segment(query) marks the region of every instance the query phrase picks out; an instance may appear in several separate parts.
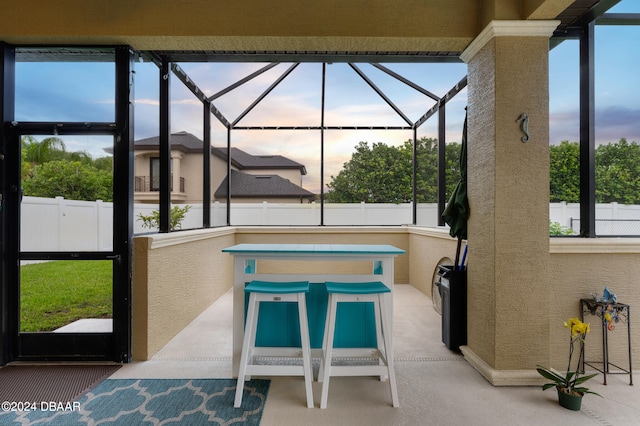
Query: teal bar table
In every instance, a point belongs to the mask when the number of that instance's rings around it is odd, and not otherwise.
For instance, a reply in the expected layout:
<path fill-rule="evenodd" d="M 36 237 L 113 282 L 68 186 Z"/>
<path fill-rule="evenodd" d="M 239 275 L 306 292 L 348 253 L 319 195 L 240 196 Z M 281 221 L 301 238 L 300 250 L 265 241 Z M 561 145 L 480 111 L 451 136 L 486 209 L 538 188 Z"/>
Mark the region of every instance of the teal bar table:
<path fill-rule="evenodd" d="M 394 258 L 406 252 L 391 245 L 345 244 L 238 244 L 221 250 L 234 256 L 233 324 L 233 359 L 232 370 L 233 378 L 237 377 L 244 333 L 245 297 L 244 288 L 247 283 L 253 280 L 272 281 L 307 281 L 320 284 L 327 281 L 352 282 L 356 285 L 363 282 L 382 281 L 391 291 L 391 295 L 388 299 L 388 312 L 393 312 Z M 366 261 L 371 263 L 371 272 L 367 274 L 337 274 L 327 271 L 320 274 L 294 273 L 287 273 L 285 262 L 282 273 L 259 273 L 258 268 L 260 260 L 297 261 L 339 261 L 343 262 Z M 322 341 L 322 336 L 315 336 L 316 341 Z M 389 356 L 393 356 L 392 350 Z"/>

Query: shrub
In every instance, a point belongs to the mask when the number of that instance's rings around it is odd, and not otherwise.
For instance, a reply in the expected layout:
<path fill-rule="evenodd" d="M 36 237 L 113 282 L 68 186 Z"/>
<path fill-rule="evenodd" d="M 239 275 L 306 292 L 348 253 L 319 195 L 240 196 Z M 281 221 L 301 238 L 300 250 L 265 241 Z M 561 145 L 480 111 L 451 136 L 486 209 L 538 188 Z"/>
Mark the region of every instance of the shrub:
<path fill-rule="evenodd" d="M 185 215 L 191 207 L 190 205 L 183 206 L 185 207 L 173 206 L 170 212 L 170 230 L 181 229 L 181 223 Z M 151 229 L 159 229 L 160 215 L 159 211 L 155 210 L 149 215 L 143 215 L 141 212 L 138 216 L 143 223 L 143 227 Z"/>

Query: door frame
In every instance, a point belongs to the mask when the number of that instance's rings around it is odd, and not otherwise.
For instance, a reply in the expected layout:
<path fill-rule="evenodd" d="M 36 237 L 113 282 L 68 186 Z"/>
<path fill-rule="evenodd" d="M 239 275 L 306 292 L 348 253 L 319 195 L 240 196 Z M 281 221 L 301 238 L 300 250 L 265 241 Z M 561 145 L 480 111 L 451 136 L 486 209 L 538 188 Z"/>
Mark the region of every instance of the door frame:
<path fill-rule="evenodd" d="M 15 122 L 15 77 L 16 47 L 1 42 L 2 62 L 0 66 L 0 114 L 4 120 L 0 132 L 2 147 L 0 166 L 0 184 L 2 191 L 0 238 L 2 257 L 0 264 L 0 322 L 2 336 L 0 340 L 0 366 L 15 361 L 104 361 L 127 362 L 131 361 L 131 295 L 133 215 L 133 143 L 134 139 L 133 90 L 134 86 L 133 73 L 134 52 L 127 46 L 119 46 L 108 48 L 114 52 L 115 70 L 115 122 L 105 123 Z M 20 204 L 22 195 L 19 189 L 21 164 L 21 136 L 26 134 L 46 134 L 69 135 L 79 134 L 110 135 L 114 137 L 113 170 L 114 201 L 113 206 L 113 238 L 112 251 L 78 252 L 20 252 Z M 111 260 L 113 264 L 113 295 L 112 306 L 113 328 L 111 333 L 19 333 L 20 279 L 20 260 L 57 260 Z"/>

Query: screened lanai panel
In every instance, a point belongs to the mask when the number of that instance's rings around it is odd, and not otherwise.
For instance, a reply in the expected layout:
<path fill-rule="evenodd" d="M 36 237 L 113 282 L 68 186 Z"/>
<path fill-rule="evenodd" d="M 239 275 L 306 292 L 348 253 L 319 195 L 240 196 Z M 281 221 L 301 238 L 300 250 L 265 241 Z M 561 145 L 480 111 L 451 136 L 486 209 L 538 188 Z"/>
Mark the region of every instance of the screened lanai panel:
<path fill-rule="evenodd" d="M 416 217 L 416 224 L 423 226 L 438 226 L 438 220 L 437 198 L 438 190 L 438 154 L 439 150 L 438 141 L 438 122 L 437 115 L 434 119 L 427 121 L 416 134 L 419 146 L 425 149 L 419 150 L 418 157 L 419 159 L 416 165 L 416 173 L 418 177 L 416 184 L 416 196 L 417 200 Z"/>
<path fill-rule="evenodd" d="M 82 50 L 60 49 L 41 52 L 36 49 L 18 48 L 16 54 L 16 92 L 15 117 L 18 122 L 79 122 L 83 123 L 102 122 L 113 122 L 115 117 L 115 66 L 113 53 L 107 50 L 91 54 Z"/>
<path fill-rule="evenodd" d="M 20 250 L 32 252 L 71 251 L 111 251 L 113 247 L 113 159 L 111 154 L 114 141 L 113 136 L 79 135 L 50 136 L 44 135 L 23 135 L 22 140 L 22 163 L 21 184 L 22 188 Z"/>
<path fill-rule="evenodd" d="M 58 260 L 44 262 L 24 261 L 20 264 L 20 323 L 19 332 L 24 333 L 47 332 L 64 333 L 85 332 L 92 333 L 108 333 L 112 331 L 113 305 L 112 285 L 113 279 L 113 260 Z"/>
<path fill-rule="evenodd" d="M 329 160 L 325 168 L 325 180 L 327 187 L 325 209 L 325 225 L 398 225 L 412 223 L 412 161 L 412 131 L 384 131 L 328 131 L 325 143 L 326 156 Z"/>
<path fill-rule="evenodd" d="M 445 98 L 450 101 L 449 91 L 460 82 L 467 70 L 464 64 L 456 64 L 280 63 L 241 63 L 185 63 L 169 64 L 170 90 L 171 180 L 174 189 L 177 178 L 190 188 L 181 193 L 172 188 L 171 203 L 190 205 L 181 228 L 185 229 L 204 218 L 195 204 L 199 198 L 190 190 L 200 183 L 193 181 L 201 166 L 195 156 L 196 142 L 204 143 L 205 135 L 201 108 L 210 104 L 212 154 L 210 168 L 212 205 L 209 214 L 211 227 L 229 224 L 236 225 L 376 225 L 413 223 L 415 204 L 412 184 L 413 128 L 422 126 L 430 119 L 436 131 L 426 137 L 439 139 L 437 108 L 438 101 Z M 388 188 L 396 186 L 399 192 L 374 200 L 370 197 L 363 201 L 337 195 L 332 180 L 343 172 L 360 142 L 392 146 L 402 157 L 400 169 L 390 171 L 403 182 L 383 182 Z M 158 175 L 160 158 L 144 160 L 150 154 L 138 143 L 159 132 L 158 114 L 150 114 L 136 114 L 136 182 L 143 173 Z M 348 202 L 352 211 L 362 211 L 360 203 L 396 205 L 399 196 L 405 213 L 374 212 L 365 220 L 360 212 L 358 220 L 329 212 L 343 209 Z M 418 200 L 424 219 L 420 224 L 438 224 L 436 201 L 425 207 L 424 193 L 434 193 L 438 182 L 422 183 Z M 137 80 L 157 82 L 158 68 L 152 64 L 135 70 Z M 152 85 L 136 89 L 137 103 L 148 109 L 158 97 L 145 95 Z M 136 189 L 136 209 L 150 212 L 153 194 L 147 194 L 145 201 Z M 460 106 L 450 125 L 458 137 L 464 111 Z M 174 146 L 174 139 L 181 134 L 190 136 L 194 146 Z M 432 162 L 421 156 L 418 171 L 431 170 Z M 366 180 L 358 183 L 371 189 L 376 181 Z M 226 163 L 227 151 L 231 158 L 230 175 Z M 424 88 L 431 85 L 438 91 L 437 95 Z M 230 191 L 231 205 L 225 205 Z M 375 161 L 364 166 L 376 167 Z M 465 95 L 458 97 L 465 104 Z"/>
<path fill-rule="evenodd" d="M 640 87 L 637 83 L 638 73 L 638 62 L 635 55 L 630 55 L 628 50 L 617 41 L 624 39 L 627 46 L 640 46 L 640 26 L 619 26 L 597 25 L 595 29 L 595 127 L 596 149 L 595 155 L 596 201 L 596 232 L 597 236 L 614 235 L 640 235 Z"/>
<path fill-rule="evenodd" d="M 156 176 L 152 169 L 159 164 L 155 161 L 159 158 L 159 148 L 157 146 L 152 148 L 134 148 L 134 203 L 133 214 L 134 234 L 157 232 L 157 226 L 144 218 L 153 218 L 159 210 L 159 194 L 156 184 L 152 181 Z M 136 62 L 134 66 L 135 72 L 134 76 L 135 82 L 134 103 L 135 113 L 134 117 L 135 147 L 141 140 L 159 136 L 159 85 L 160 73 L 158 68 L 153 62 Z"/>
<path fill-rule="evenodd" d="M 234 130 L 231 137 L 233 166 L 230 177 L 231 199 L 231 225 L 254 225 L 301 226 L 320 224 L 320 205 L 318 195 L 320 191 L 320 169 L 321 165 L 320 134 L 319 130 Z M 227 191 L 225 178 L 215 189 L 215 199 L 223 204 Z"/>
<path fill-rule="evenodd" d="M 171 206 L 170 225 L 174 230 L 202 228 L 203 224 L 203 157 L 204 153 L 203 120 L 203 103 L 172 73 L 170 96 L 172 108 L 170 116 L 170 127 L 172 136 L 170 140 L 171 148 L 170 175 Z"/>
<path fill-rule="evenodd" d="M 550 186 L 550 236 L 579 235 L 580 231 L 580 114 L 579 106 L 580 98 L 579 40 L 565 40 L 550 51 L 549 56 L 549 102 Z"/>

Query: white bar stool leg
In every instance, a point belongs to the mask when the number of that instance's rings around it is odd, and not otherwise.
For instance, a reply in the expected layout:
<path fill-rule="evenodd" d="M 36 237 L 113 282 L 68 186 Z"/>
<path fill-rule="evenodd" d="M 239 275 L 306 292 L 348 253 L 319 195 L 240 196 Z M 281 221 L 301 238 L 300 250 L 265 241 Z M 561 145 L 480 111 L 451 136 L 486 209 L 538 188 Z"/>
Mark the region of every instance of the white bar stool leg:
<path fill-rule="evenodd" d="M 389 381 L 392 398 L 392 403 L 393 407 L 399 407 L 399 402 L 395 374 L 393 355 L 391 352 L 391 342 L 389 338 L 392 333 L 390 320 L 384 300 L 379 300 L 380 313 L 382 318 L 382 330 L 384 345 L 384 356 L 389 377 Z M 386 295 L 379 295 L 380 298 L 386 297 Z"/>
<path fill-rule="evenodd" d="M 376 332 L 376 345 L 379 353 L 383 356 L 379 358 L 379 365 L 387 365 L 382 358 L 386 359 L 385 338 L 387 336 L 383 336 L 383 333 L 381 317 L 381 294 L 378 294 L 373 303 Z M 380 376 L 380 381 L 385 381 L 389 376 L 384 374 Z"/>
<path fill-rule="evenodd" d="M 241 406 L 244 384 L 248 361 L 253 355 L 253 348 L 255 344 L 255 339 L 257 324 L 259 305 L 260 302 L 256 301 L 256 294 L 251 292 L 249 299 L 246 324 L 245 329 L 241 356 L 238 376 L 234 404 L 235 409 Z"/>
<path fill-rule="evenodd" d="M 325 410 L 327 406 L 329 381 L 331 370 L 333 344 L 335 329 L 336 316 L 338 296 L 334 294 L 330 294 L 329 299 L 327 317 L 327 325 L 325 329 L 325 338 L 323 346 L 321 364 L 321 368 L 323 374 L 318 378 L 322 377 L 322 384 L 320 408 Z"/>
<path fill-rule="evenodd" d="M 318 382 L 323 382 L 324 378 L 324 371 L 326 348 L 328 347 L 327 343 L 328 339 L 328 331 L 330 328 L 331 306 L 331 296 L 329 295 L 328 299 L 324 330 L 320 364 L 318 376 Z"/>
<path fill-rule="evenodd" d="M 308 323 L 306 305 L 306 298 L 304 293 L 298 293 L 298 302 L 299 318 L 301 338 L 301 345 L 303 361 L 304 375 L 306 392 L 307 404 L 308 408 L 314 408 L 314 404 L 312 390 L 312 384 L 313 380 L 311 362 L 310 337 L 309 338 Z"/>

